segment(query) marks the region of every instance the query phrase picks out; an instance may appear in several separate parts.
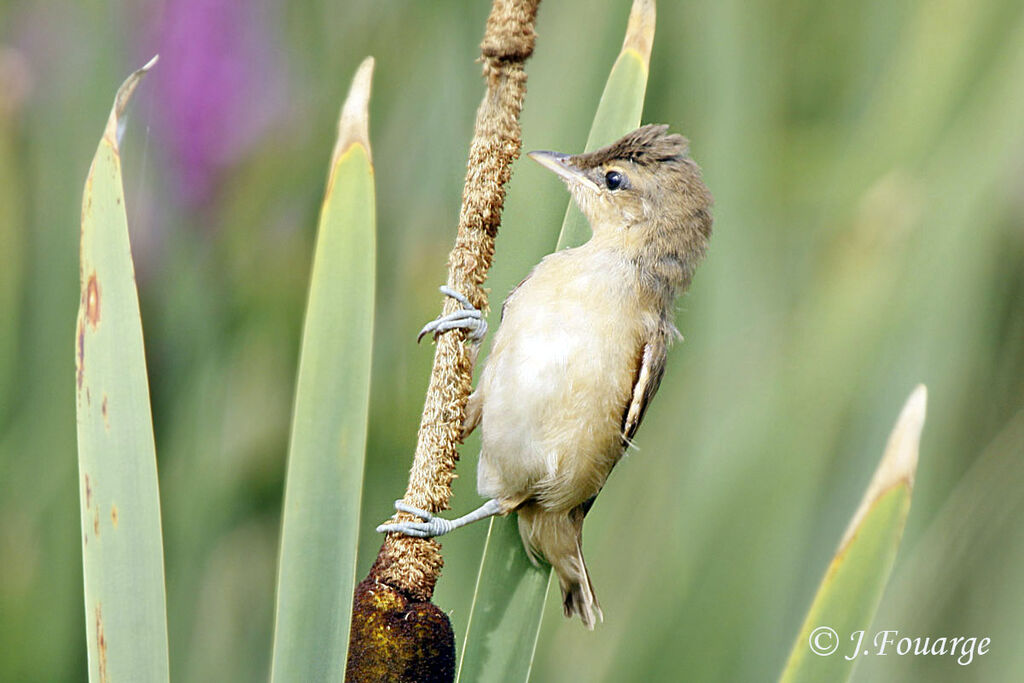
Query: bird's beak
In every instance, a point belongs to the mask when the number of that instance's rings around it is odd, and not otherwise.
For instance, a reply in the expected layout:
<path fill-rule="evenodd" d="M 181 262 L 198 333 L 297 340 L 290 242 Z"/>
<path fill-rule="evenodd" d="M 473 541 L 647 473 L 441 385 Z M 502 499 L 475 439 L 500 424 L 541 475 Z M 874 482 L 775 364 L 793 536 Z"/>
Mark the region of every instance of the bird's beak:
<path fill-rule="evenodd" d="M 579 184 L 595 192 L 600 190 L 599 186 L 592 180 L 578 167 L 571 162 L 572 155 L 548 151 L 533 151 L 528 153 L 529 157 L 555 173 L 568 183 L 574 183 Z"/>

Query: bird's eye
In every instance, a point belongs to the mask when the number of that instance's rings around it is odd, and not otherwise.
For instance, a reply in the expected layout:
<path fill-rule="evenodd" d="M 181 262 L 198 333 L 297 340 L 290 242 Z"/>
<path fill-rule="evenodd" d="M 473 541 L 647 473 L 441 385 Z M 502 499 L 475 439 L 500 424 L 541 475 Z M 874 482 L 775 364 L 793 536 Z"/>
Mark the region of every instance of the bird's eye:
<path fill-rule="evenodd" d="M 606 185 L 609 190 L 615 190 L 620 188 L 624 183 L 625 179 L 623 175 L 616 171 L 610 171 L 606 173 L 605 178 Z"/>

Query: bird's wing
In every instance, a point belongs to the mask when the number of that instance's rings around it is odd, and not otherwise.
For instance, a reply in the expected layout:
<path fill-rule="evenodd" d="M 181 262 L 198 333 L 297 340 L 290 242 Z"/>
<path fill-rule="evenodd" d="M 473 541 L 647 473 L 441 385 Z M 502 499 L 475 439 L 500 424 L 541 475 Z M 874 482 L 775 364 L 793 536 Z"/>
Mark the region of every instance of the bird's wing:
<path fill-rule="evenodd" d="M 664 373 L 668 342 L 667 334 L 660 331 L 644 344 L 640 356 L 632 393 L 632 397 L 624 413 L 622 423 L 622 433 L 624 441 L 628 444 L 635 434 L 643 419 L 647 408 L 659 387 Z"/>
<path fill-rule="evenodd" d="M 657 332 L 643 344 L 638 355 L 637 369 L 630 401 L 623 414 L 622 423 L 622 435 L 624 447 L 628 445 L 640 426 L 649 404 L 658 390 L 664 373 L 670 332 L 664 329 Z M 597 494 L 580 504 L 579 506 L 585 516 L 595 504 Z"/>

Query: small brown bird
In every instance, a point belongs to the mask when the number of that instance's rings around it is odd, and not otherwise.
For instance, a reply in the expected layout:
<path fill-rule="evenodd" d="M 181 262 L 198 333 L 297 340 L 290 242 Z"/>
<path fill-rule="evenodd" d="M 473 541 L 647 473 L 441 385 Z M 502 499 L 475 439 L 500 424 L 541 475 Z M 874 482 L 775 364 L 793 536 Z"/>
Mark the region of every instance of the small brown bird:
<path fill-rule="evenodd" d="M 533 151 L 529 156 L 560 176 L 590 223 L 594 235 L 586 244 L 547 255 L 506 298 L 499 327 L 477 388 L 468 401 L 465 434 L 481 426 L 482 444 L 478 468 L 478 492 L 489 501 L 467 516 L 447 521 L 397 501 L 396 508 L 416 515 L 425 521 L 383 525 L 377 529 L 422 537 L 437 536 L 487 516 L 516 512 L 523 542 L 532 560 L 541 555 L 558 574 L 566 617 L 578 614 L 587 629 L 603 618 L 585 564 L 581 546 L 584 517 L 635 434 L 660 383 L 669 344 L 678 333 L 673 324 L 675 299 L 689 284 L 711 234 L 711 195 L 702 181 L 700 169 L 689 157 L 687 139 L 667 132 L 667 125 L 647 125 L 592 153 L 575 155 Z M 483 318 L 460 293 L 443 287 L 441 291 L 462 301 L 465 310 L 432 322 L 422 331 L 437 334 L 455 327 L 469 328 L 476 341 L 487 331 Z"/>

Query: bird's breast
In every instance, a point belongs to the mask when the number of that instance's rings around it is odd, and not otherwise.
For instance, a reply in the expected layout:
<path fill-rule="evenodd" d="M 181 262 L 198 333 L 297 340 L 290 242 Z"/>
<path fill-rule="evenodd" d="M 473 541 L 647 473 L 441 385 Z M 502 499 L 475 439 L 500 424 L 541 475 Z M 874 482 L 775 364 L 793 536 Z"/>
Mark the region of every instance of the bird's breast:
<path fill-rule="evenodd" d="M 637 310 L 626 275 L 619 264 L 579 261 L 561 256 L 571 252 L 560 252 L 542 262 L 510 298 L 480 382 L 482 397 L 482 456 L 479 482 L 482 494 L 495 495 L 494 488 L 532 487 L 531 496 L 543 495 L 556 502 L 577 504 L 597 492 L 621 451 L 621 417 L 631 394 L 642 315 Z"/>

